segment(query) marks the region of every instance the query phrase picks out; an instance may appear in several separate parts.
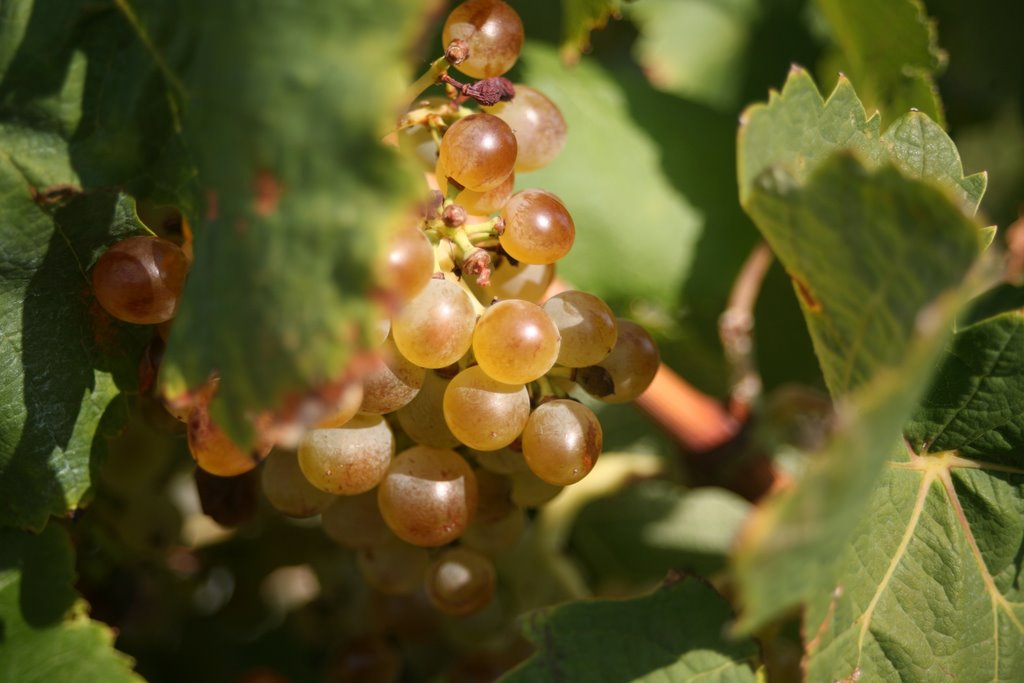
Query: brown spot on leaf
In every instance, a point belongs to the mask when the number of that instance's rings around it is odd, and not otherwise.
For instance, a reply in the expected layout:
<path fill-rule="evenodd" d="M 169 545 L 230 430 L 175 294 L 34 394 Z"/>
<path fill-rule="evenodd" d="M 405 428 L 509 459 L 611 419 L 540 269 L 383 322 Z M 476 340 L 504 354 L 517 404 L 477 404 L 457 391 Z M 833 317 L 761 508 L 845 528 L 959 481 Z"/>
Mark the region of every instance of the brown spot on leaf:
<path fill-rule="evenodd" d="M 75 196 L 82 193 L 81 187 L 71 184 L 57 184 L 43 188 L 30 187 L 29 190 L 33 200 L 39 206 L 44 207 L 65 202 Z"/>
<path fill-rule="evenodd" d="M 800 298 L 808 309 L 814 312 L 821 312 L 821 305 L 804 281 L 796 277 L 791 277 Z"/>

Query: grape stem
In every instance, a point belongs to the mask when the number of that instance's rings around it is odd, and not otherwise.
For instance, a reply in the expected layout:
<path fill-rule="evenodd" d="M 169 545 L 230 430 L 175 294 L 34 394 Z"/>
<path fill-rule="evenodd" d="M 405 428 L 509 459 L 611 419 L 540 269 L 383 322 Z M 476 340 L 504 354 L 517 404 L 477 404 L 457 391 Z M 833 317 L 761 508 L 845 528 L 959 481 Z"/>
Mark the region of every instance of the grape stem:
<path fill-rule="evenodd" d="M 427 71 L 411 84 L 407 88 L 401 100 L 407 109 L 421 93 L 431 86 L 436 84 L 440 81 L 442 76 L 446 74 L 449 64 L 444 55 L 432 62 Z"/>

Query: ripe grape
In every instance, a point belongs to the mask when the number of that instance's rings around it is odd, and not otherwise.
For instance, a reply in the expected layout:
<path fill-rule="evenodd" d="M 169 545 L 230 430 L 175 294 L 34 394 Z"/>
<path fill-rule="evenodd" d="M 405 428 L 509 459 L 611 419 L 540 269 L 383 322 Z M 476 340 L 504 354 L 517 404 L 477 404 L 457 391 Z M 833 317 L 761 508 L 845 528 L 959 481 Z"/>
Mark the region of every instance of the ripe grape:
<path fill-rule="evenodd" d="M 336 543 L 349 548 L 357 548 L 381 545 L 394 537 L 381 516 L 378 505 L 376 491 L 369 491 L 357 495 L 333 497 L 333 502 L 321 513 L 321 525 L 327 536 Z"/>
<path fill-rule="evenodd" d="M 427 371 L 421 390 L 411 402 L 395 413 L 402 430 L 416 443 L 441 448 L 451 448 L 459 445 L 459 441 L 448 427 L 443 415 L 443 398 L 450 381 L 442 377 L 433 371 Z"/>
<path fill-rule="evenodd" d="M 340 495 L 352 495 L 371 490 L 381 481 L 391 462 L 395 447 L 393 435 L 389 426 L 379 415 L 358 415 L 341 428 L 327 429 L 314 429 L 307 432 L 299 443 L 298 454 L 299 466 L 309 482 L 321 490 Z"/>
<path fill-rule="evenodd" d="M 360 412 L 379 414 L 389 413 L 402 407 L 415 398 L 423 383 L 425 372 L 423 368 L 405 358 L 398 349 L 394 340 L 390 337 L 378 352 L 378 357 L 374 369 L 363 377 L 363 389 L 362 402 L 359 408 Z"/>
<path fill-rule="evenodd" d="M 326 416 L 314 424 L 314 428 L 335 428 L 344 425 L 358 412 L 363 400 L 364 391 L 361 382 L 350 382 L 345 386 L 337 400 L 331 407 Z"/>
<path fill-rule="evenodd" d="M 606 303 L 594 295 L 579 291 L 566 291 L 552 297 L 544 303 L 543 308 L 555 323 L 561 335 L 562 340 L 557 361 L 560 365 L 571 367 L 583 367 L 593 365 L 604 359 L 611 351 L 617 339 L 617 328 L 615 316 Z"/>
<path fill-rule="evenodd" d="M 542 265 L 519 263 L 514 264 L 504 259 L 492 271 L 490 282 L 487 286 L 481 287 L 472 278 L 468 282 L 470 288 L 482 303 L 489 304 L 494 300 L 517 299 L 538 303 L 546 292 L 554 278 L 555 266 L 551 264 Z"/>
<path fill-rule="evenodd" d="M 478 495 L 476 478 L 469 464 L 456 451 L 425 446 L 414 446 L 398 455 L 393 461 L 378 490 L 378 502 L 381 513 L 390 529 L 406 542 L 421 546 L 439 546 L 455 540 L 465 530 L 475 513 Z"/>
<path fill-rule="evenodd" d="M 505 300 L 491 305 L 481 316 L 474 331 L 472 346 L 475 359 L 488 376 L 506 384 L 524 384 L 535 380 L 551 369 L 558 357 L 561 337 L 554 322 L 539 305 L 520 300 Z"/>
<path fill-rule="evenodd" d="M 507 476 L 529 471 L 521 451 L 507 447 L 494 451 L 485 452 L 473 450 L 471 453 L 481 468 L 494 473 Z"/>
<path fill-rule="evenodd" d="M 378 283 L 404 300 L 410 299 L 425 287 L 434 272 L 434 255 L 433 246 L 423 231 L 417 227 L 409 227 L 396 232 L 389 239 L 384 252 L 375 265 L 375 276 Z"/>
<path fill-rule="evenodd" d="M 482 215 L 495 213 L 501 210 L 511 196 L 514 188 L 515 174 L 511 173 L 506 180 L 494 188 L 483 192 L 468 190 L 461 191 L 455 198 L 455 202 L 466 210 L 469 214 Z"/>
<path fill-rule="evenodd" d="M 536 189 L 528 189 L 513 194 L 500 213 L 505 222 L 505 229 L 500 238 L 501 245 L 508 255 L 521 262 L 535 264 L 551 264 L 563 258 L 570 250 L 574 242 L 575 228 L 572 218 L 560 200 L 552 193 Z"/>
<path fill-rule="evenodd" d="M 138 236 L 125 239 L 111 246 L 98 259 L 92 271 L 92 282 L 94 293 L 101 306 L 117 319 L 136 324 L 157 324 L 173 318 L 188 270 L 188 260 L 182 250 L 172 242 L 151 236 Z"/>
<path fill-rule="evenodd" d="M 515 171 L 524 172 L 536 170 L 545 166 L 557 156 L 565 144 L 567 133 L 566 123 L 557 106 L 539 91 L 524 85 L 515 84 L 515 96 L 511 101 L 499 103 L 490 107 L 484 107 L 484 110 L 506 121 L 513 130 L 517 140 L 518 152 L 515 167 Z"/>
<path fill-rule="evenodd" d="M 506 72 L 515 64 L 522 46 L 524 35 L 522 22 L 515 10 L 501 0 L 469 0 L 455 8 L 449 15 L 443 28 L 442 47 L 446 48 L 453 40 L 458 39 L 465 41 L 469 50 L 468 58 L 456 66 L 460 71 L 474 78 L 486 78 L 500 76 Z"/>
<path fill-rule="evenodd" d="M 441 368 L 452 364 L 464 355 L 471 345 L 476 316 L 468 294 L 458 285 L 445 279 L 432 279 L 422 291 L 402 308 L 394 317 L 392 323 L 392 335 L 399 351 L 410 362 L 423 368 Z"/>
<path fill-rule="evenodd" d="M 542 404 L 534 410 L 522 434 L 523 455 L 532 472 L 545 481 L 556 486 L 565 486 L 578 482 L 591 471 L 601 451 L 603 442 L 602 430 L 598 419 L 590 409 L 576 401 L 561 399 Z"/>
<path fill-rule="evenodd" d="M 512 174 L 517 154 L 517 143 L 512 129 L 500 118 L 484 113 L 468 115 L 452 124 L 442 137 L 438 162 L 440 173 L 456 182 L 464 188 L 478 192 L 486 192 L 502 184 Z"/>
<path fill-rule="evenodd" d="M 424 574 L 429 562 L 429 553 L 422 548 L 414 546 L 393 537 L 383 544 L 361 548 L 357 553 L 357 564 L 365 580 L 380 592 L 392 595 L 400 595 L 413 593 L 422 585 Z"/>
<path fill-rule="evenodd" d="M 261 482 L 264 495 L 273 507 L 287 516 L 298 518 L 310 517 L 320 513 L 336 500 L 336 496 L 314 487 L 303 474 L 299 466 L 296 452 L 288 450 L 274 450 L 267 458 L 261 471 Z"/>
<path fill-rule="evenodd" d="M 251 452 L 247 452 L 234 443 L 228 436 L 211 418 L 206 403 L 200 403 L 189 412 L 187 435 L 189 449 L 198 466 L 208 473 L 223 477 L 230 477 L 245 473 L 255 468 L 269 453 L 271 446 L 266 444 L 258 444 Z"/>
<path fill-rule="evenodd" d="M 511 443 L 521 432 L 529 416 L 530 408 L 529 394 L 523 384 L 511 385 L 500 382 L 488 376 L 480 366 L 473 366 L 459 373 L 451 382 L 445 392 L 443 403 L 444 418 L 452 432 L 463 444 L 475 449 L 485 451 L 499 449 Z"/>
<path fill-rule="evenodd" d="M 494 594 L 496 573 L 493 562 L 485 556 L 473 550 L 459 547 L 444 551 L 431 563 L 426 572 L 426 592 L 431 602 L 439 611 L 455 616 L 464 616 L 480 610 L 490 602 Z"/>
<path fill-rule="evenodd" d="M 610 379 L 613 389 L 612 393 L 597 392 L 597 398 L 608 403 L 622 403 L 634 400 L 649 386 L 658 370 L 660 362 L 660 355 L 654 340 L 644 328 L 631 321 L 619 318 L 617 322 L 618 334 L 615 346 L 606 358 L 593 366 L 581 369 L 578 373 L 578 380 L 585 389 L 594 393 L 591 388 L 597 380 Z M 596 377 L 601 373 L 605 377 Z"/>

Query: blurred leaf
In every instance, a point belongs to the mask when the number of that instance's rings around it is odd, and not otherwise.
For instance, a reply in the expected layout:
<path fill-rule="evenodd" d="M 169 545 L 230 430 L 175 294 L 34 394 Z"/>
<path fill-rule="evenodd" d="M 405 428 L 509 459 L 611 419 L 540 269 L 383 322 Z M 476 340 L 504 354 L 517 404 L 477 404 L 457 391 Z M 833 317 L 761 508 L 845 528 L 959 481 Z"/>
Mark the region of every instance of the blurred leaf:
<path fill-rule="evenodd" d="M 562 681 L 663 681 L 752 682 L 756 679 L 748 663 L 758 655 L 757 647 L 752 640 L 727 641 L 721 635 L 724 625 L 731 617 L 728 605 L 710 586 L 695 578 L 686 577 L 645 597 L 621 601 L 599 600 L 577 602 L 536 612 L 525 624 L 526 636 L 540 648 L 531 658 L 501 679 L 502 683 Z"/>
<path fill-rule="evenodd" d="M 859 673 L 864 680 L 929 681 L 940 675 L 954 680 L 1017 681 L 1024 670 L 1024 593 L 1020 585 L 1024 531 L 1024 363 L 1024 318 L 1015 312 L 995 317 L 956 333 L 932 387 L 904 431 L 913 454 L 904 449 L 887 468 L 871 503 L 873 514 L 862 517 L 852 543 L 843 550 L 836 563 L 842 568 L 837 591 L 815 593 L 806 613 L 810 680 L 830 680 Z"/>
<path fill-rule="evenodd" d="M 918 110 L 944 126 L 942 105 L 933 76 L 945 65 L 946 56 L 938 47 L 935 26 L 926 16 L 924 7 L 920 0 L 870 0 L 853 3 L 836 0 L 817 0 L 816 5 L 825 18 L 837 47 L 836 55 L 826 63 L 846 74 L 856 85 L 866 108 L 880 112 L 883 123 L 887 125 L 912 109 Z M 833 74 L 821 74 L 830 78 Z"/>
<path fill-rule="evenodd" d="M 634 483 L 609 496 L 596 499 L 583 508 L 573 526 L 570 542 L 570 551 L 596 583 L 625 581 L 635 584 L 660 580 L 669 569 L 681 569 L 708 576 L 722 568 L 741 524 L 750 510 L 750 504 L 735 494 L 722 489 L 703 488 L 687 490 L 665 480 L 648 480 Z"/>
<path fill-rule="evenodd" d="M 248 442 L 253 432 L 249 419 L 340 374 L 374 312 L 368 296 L 371 263 L 379 243 L 405 211 L 414 190 L 411 177 L 379 140 L 396 108 L 406 74 L 402 57 L 422 10 L 411 0 L 339 3 L 327 0 L 303 3 L 301 11 L 290 5 L 233 0 L 213 3 L 194 0 L 169 16 L 152 9 L 155 19 L 144 28 L 158 46 L 153 58 L 167 62 L 180 78 L 184 95 L 183 135 L 195 159 L 203 215 L 195 217 L 196 256 L 162 366 L 162 384 L 172 395 L 202 385 L 215 370 L 222 379 L 212 412 L 238 442 Z"/>
<path fill-rule="evenodd" d="M 60 681 L 64 683 L 92 683 L 96 681 L 107 683 L 141 683 L 142 679 L 131 671 L 132 659 L 113 649 L 114 634 L 110 629 L 89 619 L 85 602 L 78 599 L 72 587 L 75 578 L 73 551 L 69 537 L 61 528 L 50 525 L 38 536 L 8 529 L 0 529 L 0 625 L 2 629 L 0 643 L 0 680 L 24 683 Z"/>
<path fill-rule="evenodd" d="M 571 60 L 577 59 L 581 53 L 590 47 L 590 33 L 595 30 L 603 28 L 610 17 L 617 17 L 620 9 L 620 0 L 562 0 L 563 35 L 562 54 L 566 59 Z"/>
<path fill-rule="evenodd" d="M 710 3 L 705 0 L 646 0 L 626 5 L 626 16 L 637 25 L 640 35 L 634 48 L 636 56 L 652 84 L 657 88 L 726 110 L 731 110 L 736 105 L 746 70 L 746 52 L 752 26 L 756 22 L 760 9 L 756 0 L 732 0 Z"/>
<path fill-rule="evenodd" d="M 837 397 L 868 381 L 881 367 L 898 367 L 917 328 L 928 322 L 919 316 L 942 292 L 956 288 L 980 251 L 980 229 L 961 212 L 975 210 L 984 186 L 983 174 L 963 178 L 958 155 L 950 139 L 923 115 L 910 113 L 895 124 L 879 139 L 877 118 L 867 119 L 849 83 L 843 80 L 825 104 L 805 71 L 794 70 L 781 94 L 774 94 L 769 104 L 748 108 L 740 135 L 741 200 L 793 280 L 830 392 Z M 867 168 L 849 154 L 828 155 L 837 150 L 849 150 L 868 163 Z M 889 161 L 896 165 L 870 171 Z M 915 182 L 901 174 L 925 179 Z M 961 202 L 953 202 L 950 189 Z"/>

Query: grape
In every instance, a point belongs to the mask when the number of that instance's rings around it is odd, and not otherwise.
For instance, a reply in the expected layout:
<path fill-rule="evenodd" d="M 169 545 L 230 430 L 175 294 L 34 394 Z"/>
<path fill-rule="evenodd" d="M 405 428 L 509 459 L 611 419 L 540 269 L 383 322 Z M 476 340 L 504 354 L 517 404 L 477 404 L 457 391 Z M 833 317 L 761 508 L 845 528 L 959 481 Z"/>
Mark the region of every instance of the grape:
<path fill-rule="evenodd" d="M 363 398 L 358 411 L 368 413 L 383 414 L 395 411 L 413 400 L 423 384 L 425 373 L 424 369 L 406 359 L 398 349 L 393 339 L 388 339 L 378 353 L 378 357 L 374 369 L 363 377 Z"/>
<path fill-rule="evenodd" d="M 602 449 L 603 437 L 599 421 L 590 409 L 576 401 L 560 399 L 542 404 L 534 410 L 522 434 L 523 455 L 530 469 L 541 479 L 556 486 L 565 486 L 578 482 L 591 471 Z"/>
<path fill-rule="evenodd" d="M 189 449 L 198 466 L 210 474 L 223 477 L 235 476 L 253 470 L 267 455 L 272 446 L 260 443 L 250 452 L 246 452 L 233 442 L 227 435 L 210 417 L 207 406 L 203 403 L 196 406 L 189 412 L 187 435 Z"/>
<path fill-rule="evenodd" d="M 426 286 L 434 271 L 434 255 L 433 246 L 423 231 L 417 227 L 410 227 L 398 231 L 391 236 L 384 253 L 375 265 L 375 276 L 378 283 L 396 294 L 404 301 L 413 297 Z"/>
<path fill-rule="evenodd" d="M 352 495 L 371 490 L 381 481 L 391 462 L 395 447 L 393 433 L 381 416 L 364 414 L 356 416 L 341 428 L 329 429 L 314 429 L 307 432 L 299 443 L 298 452 L 299 466 L 309 482 L 321 490 L 340 495 Z"/>
<path fill-rule="evenodd" d="M 363 400 L 364 391 L 361 382 L 350 382 L 345 386 L 337 400 L 324 418 L 314 424 L 314 428 L 335 428 L 344 425 L 358 412 Z"/>
<path fill-rule="evenodd" d="M 450 381 L 442 377 L 433 371 L 427 371 L 421 390 L 411 402 L 396 412 L 396 416 L 401 427 L 410 438 L 417 443 L 440 448 L 450 448 L 459 445 L 459 441 L 448 427 L 443 415 L 443 398 Z"/>
<path fill-rule="evenodd" d="M 368 491 L 358 495 L 333 497 L 333 502 L 321 513 L 321 524 L 324 531 L 331 540 L 345 547 L 356 548 L 381 545 L 394 537 L 381 516 L 378 505 L 376 491 Z"/>
<path fill-rule="evenodd" d="M 521 508 L 514 507 L 502 517 L 490 522 L 486 522 L 476 519 L 472 522 L 460 540 L 460 544 L 488 555 L 494 557 L 515 546 L 522 536 L 526 526 L 526 515 Z"/>
<path fill-rule="evenodd" d="M 480 366 L 473 366 L 461 372 L 451 381 L 444 395 L 443 404 L 444 418 L 452 432 L 463 444 L 475 449 L 485 451 L 499 449 L 509 444 L 520 434 L 529 416 L 530 401 L 526 386 L 505 384 L 489 377 Z"/>
<path fill-rule="evenodd" d="M 485 470 L 498 474 L 509 476 L 530 471 L 521 452 L 510 448 L 504 448 L 499 450 L 487 452 L 477 451 L 471 451 L 477 462 Z"/>
<path fill-rule="evenodd" d="M 607 357 L 596 365 L 580 369 L 577 374 L 577 380 L 583 387 L 603 401 L 609 403 L 622 403 L 634 400 L 649 386 L 658 370 L 660 362 L 660 357 L 657 346 L 650 335 L 643 327 L 624 319 L 617 319 L 618 335 L 615 346 Z M 613 390 L 610 394 L 602 384 L 605 380 L 610 380 Z"/>
<path fill-rule="evenodd" d="M 442 368 L 459 360 L 470 348 L 476 315 L 468 294 L 458 285 L 445 279 L 432 279 L 421 292 L 404 306 L 392 320 L 392 332 L 394 340 L 400 353 L 412 363 L 423 368 Z"/>
<path fill-rule="evenodd" d="M 514 188 L 515 176 L 513 172 L 504 182 L 492 189 L 485 192 L 466 190 L 461 191 L 455 198 L 455 203 L 463 207 L 469 214 L 484 215 L 499 212 L 511 196 Z"/>
<path fill-rule="evenodd" d="M 444 25 L 442 37 L 442 48 L 446 49 L 453 40 L 458 39 L 465 41 L 469 50 L 468 58 L 456 66 L 460 71 L 473 78 L 487 78 L 501 76 L 515 64 L 522 46 L 524 35 L 522 22 L 515 10 L 501 0 L 469 0 L 455 8 L 449 15 Z"/>
<path fill-rule="evenodd" d="M 464 616 L 478 611 L 488 604 L 493 598 L 495 586 L 495 570 L 493 562 L 483 555 L 470 549 L 460 547 L 447 550 L 440 554 L 427 569 L 425 582 L 427 594 L 432 604 L 440 611 L 453 616 Z"/>
<path fill-rule="evenodd" d="M 437 166 L 443 175 L 453 180 L 466 189 L 484 193 L 502 184 L 512 174 L 517 153 L 517 143 L 512 129 L 498 117 L 483 112 L 464 117 L 451 125 L 442 138 Z"/>
<path fill-rule="evenodd" d="M 152 236 L 137 236 L 125 239 L 109 247 L 97 261 L 92 272 L 93 291 L 101 306 L 116 319 L 138 324 L 157 324 L 173 318 L 188 270 L 188 261 L 181 249 L 171 242 Z"/>
<path fill-rule="evenodd" d="M 385 521 L 394 533 L 407 542 L 422 546 L 437 546 L 446 544 L 461 535 L 473 517 L 477 506 L 477 485 L 474 473 L 467 462 L 454 450 L 433 448 L 426 446 L 415 446 L 397 455 L 378 489 L 378 503 Z"/>
<path fill-rule="evenodd" d="M 287 516 L 298 518 L 310 517 L 320 513 L 336 500 L 336 496 L 314 487 L 303 474 L 299 466 L 296 452 L 275 449 L 267 458 L 262 468 L 261 477 L 263 493 L 273 507 Z"/>
<path fill-rule="evenodd" d="M 511 475 L 513 485 L 511 497 L 514 504 L 521 508 L 532 508 L 542 506 L 551 500 L 561 492 L 564 487 L 551 484 L 541 479 L 530 470 Z"/>
<path fill-rule="evenodd" d="M 526 172 L 536 170 L 545 166 L 557 156 L 565 144 L 567 133 L 566 124 L 557 106 L 539 91 L 524 85 L 515 84 L 515 96 L 511 101 L 499 103 L 491 107 L 484 107 L 484 110 L 506 121 L 513 130 L 517 141 L 518 151 L 515 167 L 515 171 Z"/>
<path fill-rule="evenodd" d="M 506 260 L 500 263 L 493 269 L 489 286 L 481 287 L 472 279 L 468 280 L 469 287 L 483 304 L 490 304 L 493 300 L 518 299 L 538 303 L 546 292 L 554 278 L 555 266 L 551 264 L 538 265 L 532 264 L 515 264 Z"/>
<path fill-rule="evenodd" d="M 416 125 L 406 126 L 398 130 L 397 135 L 399 148 L 405 156 L 415 160 L 425 172 L 434 172 L 437 160 L 438 149 L 433 135 L 429 126 L 417 124 Z"/>
<path fill-rule="evenodd" d="M 556 325 L 542 308 L 535 304 L 519 300 L 504 300 L 491 305 L 481 316 L 474 332 L 472 345 L 474 356 L 480 366 L 489 377 L 508 384 L 523 384 L 536 380 L 552 368 L 559 354 L 560 338 Z"/>
<path fill-rule="evenodd" d="M 573 220 L 560 200 L 552 193 L 535 189 L 528 189 L 513 194 L 500 213 L 505 222 L 504 231 L 500 238 L 501 245 L 508 255 L 521 262 L 535 264 L 551 264 L 564 257 L 570 250 L 574 242 L 575 230 Z"/>
<path fill-rule="evenodd" d="M 393 537 L 385 544 L 362 548 L 357 553 L 357 564 L 365 580 L 380 592 L 392 595 L 410 594 L 416 591 L 422 584 L 425 571 L 429 562 L 429 553 L 422 548 L 411 545 Z"/>
<path fill-rule="evenodd" d="M 583 367 L 593 365 L 604 359 L 611 351 L 615 344 L 617 336 L 617 328 L 615 316 L 606 303 L 596 296 L 581 291 L 566 291 L 552 297 L 544 303 L 543 308 L 555 323 L 560 333 L 562 339 L 557 362 L 561 365 L 572 367 Z"/>

